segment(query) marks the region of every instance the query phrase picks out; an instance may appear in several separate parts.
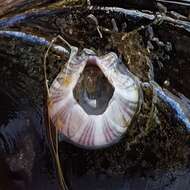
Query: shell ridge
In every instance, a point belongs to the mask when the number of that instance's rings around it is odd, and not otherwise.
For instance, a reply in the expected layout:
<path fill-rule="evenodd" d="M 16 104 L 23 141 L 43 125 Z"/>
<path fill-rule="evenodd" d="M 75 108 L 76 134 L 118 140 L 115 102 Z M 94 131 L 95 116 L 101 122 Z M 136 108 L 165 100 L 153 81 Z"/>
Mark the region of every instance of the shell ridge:
<path fill-rule="evenodd" d="M 85 55 L 83 59 L 79 61 L 76 55 L 72 58 L 70 58 L 70 62 L 67 62 L 64 69 L 58 75 L 52 84 L 50 88 L 51 97 L 51 101 L 54 107 L 49 109 L 53 109 L 52 116 L 52 121 L 56 128 L 56 121 L 60 118 L 62 127 L 60 131 L 68 137 L 73 142 L 80 145 L 88 147 L 100 147 L 108 145 L 119 140 L 126 131 L 132 119 L 136 112 L 138 106 L 139 96 L 138 91 L 135 79 L 126 73 L 126 76 L 118 69 L 117 64 L 117 54 L 111 53 L 99 58 L 95 56 Z M 76 86 L 79 79 L 80 75 L 83 71 L 88 59 L 97 61 L 95 63 L 100 69 L 111 84 L 114 89 L 113 95 L 110 100 L 104 113 L 97 115 L 91 115 L 78 103 L 73 94 L 73 90 Z"/>

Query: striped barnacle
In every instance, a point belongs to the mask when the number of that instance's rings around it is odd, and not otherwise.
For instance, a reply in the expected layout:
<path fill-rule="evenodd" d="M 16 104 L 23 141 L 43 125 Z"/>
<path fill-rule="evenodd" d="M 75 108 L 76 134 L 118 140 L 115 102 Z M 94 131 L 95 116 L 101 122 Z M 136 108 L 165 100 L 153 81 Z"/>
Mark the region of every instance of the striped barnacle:
<path fill-rule="evenodd" d="M 106 147 L 115 143 L 118 142 L 126 131 L 132 120 L 139 109 L 141 96 L 140 95 L 140 88 L 136 79 L 119 61 L 118 56 L 112 52 L 99 57 L 90 49 L 84 49 L 79 57 L 76 50 L 72 55 L 69 60 L 64 66 L 64 67 L 55 79 L 50 87 L 49 106 L 48 104 L 49 113 L 52 123 L 58 130 L 60 135 L 67 141 L 84 148 L 93 148 L 91 149 Z"/>

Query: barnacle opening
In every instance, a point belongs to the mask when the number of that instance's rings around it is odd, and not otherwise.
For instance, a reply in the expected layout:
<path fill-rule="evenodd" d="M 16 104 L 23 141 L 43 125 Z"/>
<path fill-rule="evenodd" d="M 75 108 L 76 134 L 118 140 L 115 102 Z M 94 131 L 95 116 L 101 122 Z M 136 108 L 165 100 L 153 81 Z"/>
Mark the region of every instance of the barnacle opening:
<path fill-rule="evenodd" d="M 106 109 L 109 103 L 109 102 L 113 95 L 114 91 L 114 87 L 110 84 L 108 80 L 100 69 L 97 65 L 96 63 L 96 59 L 88 59 L 85 67 L 77 83 L 77 84 L 73 90 L 73 93 L 74 97 L 81 107 L 90 115 L 98 115 L 103 113 Z"/>

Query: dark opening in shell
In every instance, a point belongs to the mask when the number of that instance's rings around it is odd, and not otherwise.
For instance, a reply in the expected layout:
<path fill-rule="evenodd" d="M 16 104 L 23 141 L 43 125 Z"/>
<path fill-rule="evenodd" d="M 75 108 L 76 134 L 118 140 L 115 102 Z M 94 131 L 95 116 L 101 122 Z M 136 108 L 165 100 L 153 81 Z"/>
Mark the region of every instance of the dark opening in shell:
<path fill-rule="evenodd" d="M 79 79 L 76 86 L 73 91 L 73 94 L 75 98 L 80 105 L 87 113 L 91 115 L 95 115 L 102 114 L 106 109 L 113 94 L 114 90 L 114 89 L 102 72 L 96 64 L 94 64 L 93 60 L 89 62 L 88 62 L 84 69 L 84 70 Z"/>

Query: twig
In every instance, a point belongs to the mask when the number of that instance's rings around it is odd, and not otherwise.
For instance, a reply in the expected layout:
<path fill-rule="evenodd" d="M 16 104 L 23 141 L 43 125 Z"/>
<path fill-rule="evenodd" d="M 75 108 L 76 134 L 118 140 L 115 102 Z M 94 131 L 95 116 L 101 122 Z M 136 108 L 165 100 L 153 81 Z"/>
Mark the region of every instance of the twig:
<path fill-rule="evenodd" d="M 177 5 L 175 6 L 180 5 L 190 7 L 190 1 L 186 0 L 179 0 L 181 1 L 177 0 L 173 1 L 174 0 L 156 0 L 159 2 L 171 4 Z"/>
<path fill-rule="evenodd" d="M 13 38 L 24 41 L 24 42 L 28 42 L 35 45 L 45 46 L 47 47 L 51 46 L 51 47 L 56 53 L 60 54 L 64 55 L 63 54 L 68 57 L 69 57 L 69 51 L 63 47 L 59 45 L 55 45 L 53 44 L 51 45 L 52 42 L 50 42 L 44 38 L 43 37 L 39 37 L 35 35 L 29 34 L 22 32 L 14 31 L 4 30 L 0 30 L 0 36 L 4 36 L 6 37 Z"/>

